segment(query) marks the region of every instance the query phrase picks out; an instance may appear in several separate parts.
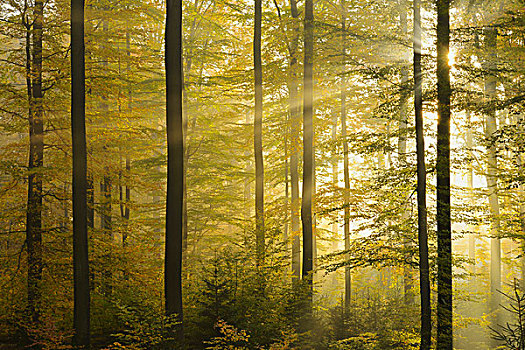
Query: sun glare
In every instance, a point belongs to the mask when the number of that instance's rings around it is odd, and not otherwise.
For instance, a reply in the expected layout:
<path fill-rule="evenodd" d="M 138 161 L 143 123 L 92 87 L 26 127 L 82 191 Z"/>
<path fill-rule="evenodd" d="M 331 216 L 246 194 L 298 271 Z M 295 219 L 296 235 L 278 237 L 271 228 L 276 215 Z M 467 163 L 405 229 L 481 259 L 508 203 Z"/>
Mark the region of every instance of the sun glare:
<path fill-rule="evenodd" d="M 456 56 L 454 51 L 452 50 L 450 50 L 448 54 L 448 62 L 449 66 L 453 66 L 455 63 L 455 56 Z"/>

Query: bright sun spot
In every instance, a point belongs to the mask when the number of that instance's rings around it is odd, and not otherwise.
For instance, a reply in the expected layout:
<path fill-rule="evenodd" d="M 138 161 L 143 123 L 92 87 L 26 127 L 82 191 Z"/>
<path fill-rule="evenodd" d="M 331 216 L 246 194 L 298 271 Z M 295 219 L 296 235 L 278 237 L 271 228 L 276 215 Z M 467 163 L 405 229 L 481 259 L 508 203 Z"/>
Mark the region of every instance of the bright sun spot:
<path fill-rule="evenodd" d="M 448 62 L 449 66 L 453 66 L 455 63 L 455 52 L 452 50 L 450 50 L 448 54 Z"/>

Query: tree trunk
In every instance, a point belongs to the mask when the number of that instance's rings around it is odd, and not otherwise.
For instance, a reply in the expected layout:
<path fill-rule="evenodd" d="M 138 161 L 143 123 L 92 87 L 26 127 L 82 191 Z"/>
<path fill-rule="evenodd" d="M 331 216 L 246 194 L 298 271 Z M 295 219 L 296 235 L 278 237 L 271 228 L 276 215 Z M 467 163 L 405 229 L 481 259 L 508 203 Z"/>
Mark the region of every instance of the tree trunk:
<path fill-rule="evenodd" d="M 422 36 L 420 7 L 421 9 L 421 0 L 414 0 L 413 46 L 414 56 L 414 98 L 416 141 L 417 167 L 417 191 L 418 213 L 418 235 L 419 257 L 420 292 L 421 314 L 420 337 L 420 350 L 429 350 L 431 345 L 431 301 L 428 248 L 427 212 L 426 201 L 426 171 L 425 154 L 424 133 L 423 112 L 422 89 L 421 46 Z"/>
<path fill-rule="evenodd" d="M 71 84 L 72 94 L 71 111 L 73 154 L 73 255 L 74 277 L 74 342 L 80 348 L 89 349 L 90 341 L 90 298 L 89 275 L 88 244 L 88 210 L 93 210 L 87 206 L 87 190 L 88 186 L 87 175 L 87 161 L 85 115 L 85 59 L 84 36 L 84 0 L 71 0 Z"/>
<path fill-rule="evenodd" d="M 437 65 L 438 111 L 437 156 L 437 226 L 438 248 L 438 279 L 437 334 L 437 348 L 441 350 L 452 350 L 453 343 L 452 332 L 452 249 L 450 203 L 450 101 L 451 97 L 450 76 L 450 69 L 448 62 L 450 35 L 449 10 L 450 0 L 437 0 Z"/>
<path fill-rule="evenodd" d="M 112 229 L 112 186 L 111 179 L 107 173 L 104 176 L 101 186 L 101 193 L 103 197 L 101 223 L 101 227 L 107 243 L 108 244 L 108 248 L 103 257 L 105 265 L 102 270 L 101 293 L 108 298 L 111 296 L 113 283 L 112 278 L 112 243 L 113 236 Z M 105 171 L 108 172 L 110 168 L 106 168 Z"/>
<path fill-rule="evenodd" d="M 103 180 L 100 185 L 101 193 L 102 194 L 101 227 L 104 232 L 107 236 L 108 242 L 111 240 L 112 232 L 112 219 L 111 215 L 112 207 L 111 209 L 112 199 L 112 183 L 109 171 L 109 166 L 105 166 Z M 107 96 L 103 94 L 102 99 L 101 108 L 104 115 L 108 115 L 109 109 L 107 101 Z M 103 20 L 102 27 L 103 33 L 108 36 L 108 20 Z M 102 65 L 104 70 L 108 71 L 108 57 L 102 57 Z M 107 144 L 102 147 L 105 151 L 107 148 Z M 109 274 L 106 270 L 104 274 Z"/>
<path fill-rule="evenodd" d="M 101 221 L 101 228 L 109 248 L 104 252 L 103 260 L 106 262 L 102 268 L 101 291 L 103 295 L 109 298 L 112 292 L 112 263 L 111 259 L 112 251 L 112 240 L 113 236 L 112 227 L 112 183 L 109 165 L 105 165 L 103 178 L 100 184 L 100 193 L 102 197 L 101 202 L 101 211 L 100 215 Z M 108 98 L 105 94 L 102 97 L 101 109 L 104 116 L 109 115 L 109 107 L 107 102 Z M 108 35 L 109 27 L 108 22 L 105 18 L 102 23 L 102 30 L 104 35 Z M 102 60 L 103 69 L 107 72 L 108 70 L 108 61 L 109 57 L 103 55 Z M 103 148 L 104 152 L 108 148 L 107 144 L 104 144 Z M 109 124 L 105 123 L 104 127 L 108 128 Z M 109 40 L 105 39 L 107 43 Z"/>
<path fill-rule="evenodd" d="M 340 93 L 341 97 L 341 122 L 342 128 L 343 150 L 344 185 L 343 201 L 344 213 L 344 234 L 345 250 L 350 250 L 350 215 L 349 200 L 350 190 L 349 167 L 347 135 L 347 126 L 346 121 L 347 117 L 346 112 L 346 79 L 345 75 L 346 65 L 346 5 L 344 0 L 342 0 L 341 2 L 343 18 L 342 19 L 342 66 L 343 74 L 341 78 L 341 89 Z M 347 265 L 345 268 L 345 292 L 344 297 L 345 309 L 349 309 L 351 302 L 351 268 Z M 347 253 L 347 258 L 350 256 Z"/>
<path fill-rule="evenodd" d="M 34 4 L 33 33 L 33 43 L 31 71 L 31 84 L 32 94 L 29 102 L 30 106 L 29 117 L 29 136 L 30 140 L 28 168 L 29 172 L 28 181 L 28 193 L 26 231 L 26 239 L 28 254 L 28 312 L 34 328 L 40 323 L 41 305 L 42 259 L 42 206 L 43 202 L 42 187 L 42 174 L 44 149 L 43 136 L 42 67 L 42 39 L 43 17 L 43 0 L 36 0 Z"/>
<path fill-rule="evenodd" d="M 284 171 L 285 195 L 285 201 L 284 205 L 285 209 L 283 237 L 283 241 L 285 245 L 286 249 L 288 249 L 289 222 L 288 218 L 289 198 L 289 147 L 289 117 L 290 116 L 286 115 L 285 120 L 285 126 L 286 124 L 284 139 L 284 158 L 285 162 Z"/>
<path fill-rule="evenodd" d="M 108 235 L 108 239 L 111 239 L 112 231 L 112 184 L 111 179 L 107 174 L 103 179 L 103 183 L 101 187 L 102 191 L 103 198 L 102 219 L 102 228 L 107 235 Z"/>
<path fill-rule="evenodd" d="M 253 46 L 254 62 L 255 103 L 254 126 L 254 144 L 255 166 L 255 205 L 256 227 L 256 254 L 257 266 L 261 266 L 264 262 L 265 239 L 264 224 L 264 169 L 262 147 L 262 112 L 263 106 L 262 73 L 261 48 L 261 33 L 262 11 L 262 0 L 255 0 L 254 38 Z"/>
<path fill-rule="evenodd" d="M 126 222 L 126 226 L 128 224 L 130 217 L 130 210 L 131 190 L 130 185 L 131 167 L 131 163 L 130 158 L 128 152 L 126 152 L 125 159 L 125 189 L 124 208 L 123 217 Z M 132 115 L 132 94 L 131 71 L 131 40 L 130 35 L 129 28 L 126 28 L 126 43 L 127 65 L 126 69 L 128 77 L 128 89 L 127 93 L 128 97 L 128 104 L 127 108 L 128 114 L 131 119 Z M 125 246 L 127 242 L 127 227 L 123 234 L 122 239 L 122 245 Z"/>
<path fill-rule="evenodd" d="M 401 86 L 399 126 L 398 151 L 398 161 L 401 169 L 406 168 L 407 137 L 408 102 L 407 83 L 409 78 L 408 75 L 408 70 L 405 66 L 401 66 Z M 412 272 L 410 267 L 405 266 L 403 271 L 404 297 L 404 301 L 407 305 L 413 303 L 413 290 Z M 400 30 L 403 40 L 408 35 L 407 14 L 407 4 L 405 0 L 400 0 Z M 401 217 L 403 226 L 407 223 L 409 214 L 405 208 L 403 208 Z M 408 237 L 405 240 L 404 245 L 408 248 L 410 241 Z"/>
<path fill-rule="evenodd" d="M 302 194 L 301 214 L 303 233 L 303 262 L 302 277 L 308 286 L 309 298 L 311 299 L 313 285 L 312 281 L 313 263 L 313 231 L 312 208 L 313 174 L 314 176 L 313 159 L 313 117 L 314 113 L 313 108 L 313 66 L 314 44 L 314 8 L 313 0 L 305 0 L 305 7 L 304 30 L 304 83 L 303 106 L 303 182 Z M 307 312 L 310 313 L 311 303 Z"/>
<path fill-rule="evenodd" d="M 252 164 L 250 158 L 251 152 L 247 150 L 244 153 L 246 160 L 245 168 L 244 189 L 244 219 L 245 223 L 244 228 L 244 242 L 245 246 L 248 246 L 249 239 L 248 237 L 248 233 L 251 232 L 251 220 L 252 210 L 251 212 L 252 205 L 251 182 L 250 180 L 253 169 L 252 168 Z M 250 115 L 250 111 L 247 109 L 245 119 L 246 125 L 251 125 Z M 250 137 L 247 137 L 246 144 L 249 144 Z"/>
<path fill-rule="evenodd" d="M 179 343 L 183 341 L 183 331 L 182 322 L 183 318 L 182 291 L 182 258 L 183 212 L 184 151 L 183 136 L 183 122 L 182 99 L 183 81 L 182 58 L 182 0 L 167 0 L 167 7 L 165 38 L 166 99 L 166 110 L 168 153 L 167 169 L 168 173 L 166 208 L 166 231 L 165 254 L 165 311 L 167 316 L 175 317 L 181 323 L 172 330 Z"/>
<path fill-rule="evenodd" d="M 521 233 L 525 238 L 525 192 L 524 185 L 520 183 L 518 192 L 519 194 L 519 216 Z M 521 284 L 520 286 L 522 290 L 525 290 L 525 256 L 522 255 L 520 263 L 521 271 Z M 519 173 L 522 178 L 525 174 L 523 167 L 523 159 L 521 154 L 517 154 L 517 158 L 519 169 Z M 525 251 L 525 240 L 523 237 L 521 240 L 521 248 L 522 252 Z M 522 121 L 517 122 L 522 124 Z"/>
<path fill-rule="evenodd" d="M 338 186 L 338 175 L 338 162 L 336 142 L 337 142 L 337 116 L 336 111 L 333 111 L 334 114 L 332 128 L 332 141 L 333 145 L 332 150 L 332 180 L 333 194 L 334 198 L 337 198 Z M 337 211 L 334 211 L 334 216 L 332 226 L 332 252 L 336 252 L 338 248 L 338 241 L 339 237 L 338 232 L 338 223 L 339 215 Z M 336 273 L 332 273 L 330 283 L 330 287 L 335 289 L 337 285 Z"/>
<path fill-rule="evenodd" d="M 87 189 L 87 220 L 88 220 L 87 224 L 89 228 L 93 229 L 95 226 L 95 208 L 94 197 L 95 199 L 94 190 L 94 183 L 92 175 L 88 174 L 87 177 L 87 185 L 86 183 Z"/>
<path fill-rule="evenodd" d="M 490 107 L 486 115 L 485 136 L 489 145 L 487 148 L 487 173 L 486 177 L 489 203 L 489 207 L 492 219 L 490 246 L 491 255 L 490 258 L 490 295 L 489 306 L 490 312 L 496 312 L 492 321 L 494 327 L 499 324 L 498 312 L 497 311 L 501 300 L 499 291 L 501 288 L 501 244 L 499 236 L 500 224 L 500 210 L 497 185 L 497 170 L 498 166 L 495 148 L 490 141 L 497 130 L 496 119 L 496 111 L 494 107 Z M 494 50 L 496 46 L 497 36 L 497 31 L 493 28 L 485 28 L 484 32 L 485 36 L 485 48 L 487 55 L 484 68 L 487 72 L 484 79 L 485 97 L 488 103 L 492 104 L 492 99 L 494 99 L 496 92 L 495 61 L 496 57 Z"/>
<path fill-rule="evenodd" d="M 296 2 L 295 0 L 290 0 L 291 13 L 294 21 L 294 31 L 291 46 L 289 69 L 290 69 L 289 86 L 289 111 L 291 122 L 291 139 L 290 162 L 291 200 L 291 215 L 292 249 L 292 281 L 300 281 L 301 268 L 300 255 L 301 248 L 300 245 L 300 221 L 299 217 L 300 209 L 299 186 L 299 169 L 298 171 L 300 144 L 299 138 L 300 130 L 300 107 L 297 74 L 297 60 L 296 56 L 299 37 L 299 27 L 297 22 L 299 15 Z"/>
<path fill-rule="evenodd" d="M 471 261 L 470 268 L 470 272 L 474 275 L 476 272 L 476 236 L 474 232 L 475 226 L 471 224 L 468 240 L 469 238 L 468 249 L 468 254 Z M 469 190 L 469 195 L 470 203 L 473 207 L 475 205 L 474 188 L 473 178 L 474 174 L 473 161 L 469 160 L 469 166 L 467 175 L 467 179 Z M 467 122 L 468 126 L 466 138 L 466 145 L 468 149 L 469 154 L 472 155 L 473 143 L 473 136 L 471 119 L 471 115 L 470 111 L 467 111 Z M 476 278 L 473 276 L 473 280 L 475 283 Z"/>

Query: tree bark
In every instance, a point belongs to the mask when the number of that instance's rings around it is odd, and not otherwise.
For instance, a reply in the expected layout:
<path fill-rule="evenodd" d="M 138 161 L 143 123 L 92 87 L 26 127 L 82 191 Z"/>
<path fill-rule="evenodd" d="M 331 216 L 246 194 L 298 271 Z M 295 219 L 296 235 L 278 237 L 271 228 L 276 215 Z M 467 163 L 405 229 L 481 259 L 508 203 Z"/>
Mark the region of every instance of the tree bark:
<path fill-rule="evenodd" d="M 72 97 L 71 104 L 71 114 L 73 151 L 73 177 L 72 181 L 73 197 L 73 255 L 74 277 L 74 341 L 77 347 L 87 349 L 90 345 L 90 298 L 89 275 L 88 246 L 88 212 L 87 199 L 87 191 L 88 187 L 87 172 L 86 132 L 85 121 L 85 58 L 84 35 L 84 0 L 71 0 L 71 80 Z"/>
<path fill-rule="evenodd" d="M 292 281 L 300 281 L 301 268 L 300 253 L 301 249 L 300 244 L 300 221 L 299 217 L 300 209 L 299 184 L 299 169 L 298 171 L 300 144 L 299 138 L 300 130 L 300 112 L 299 91 L 297 77 L 297 59 L 296 57 L 299 38 L 299 27 L 297 21 L 299 17 L 296 0 L 290 0 L 290 4 L 294 27 L 291 47 L 289 69 L 290 69 L 289 86 L 289 111 L 291 122 L 291 139 L 290 162 L 291 200 L 291 221 L 292 243 Z"/>
<path fill-rule="evenodd" d="M 254 144 L 255 166 L 255 205 L 256 227 L 256 254 L 257 266 L 264 264 L 265 237 L 264 226 L 264 169 L 262 147 L 262 120 L 263 98 L 262 75 L 261 44 L 262 1 L 263 0 L 255 0 L 254 37 L 253 47 L 254 61 L 255 104 L 254 125 Z"/>
<path fill-rule="evenodd" d="M 474 276 L 476 273 L 476 235 L 473 231 L 475 230 L 475 226 L 471 224 L 469 235 L 468 254 L 471 261 L 470 267 L 470 271 Z M 474 185 L 473 180 L 474 174 L 473 161 L 469 160 L 469 166 L 467 176 L 467 180 L 469 188 L 469 195 L 470 203 L 473 207 L 475 204 L 474 189 Z M 467 111 L 467 122 L 468 126 L 466 138 L 466 145 L 468 149 L 469 154 L 472 154 L 473 144 L 473 135 L 472 130 L 471 115 L 470 111 Z M 475 282 L 475 277 L 473 277 L 473 282 Z"/>
<path fill-rule="evenodd" d="M 308 286 L 309 299 L 311 297 L 313 286 L 312 274 L 313 270 L 313 232 L 312 209 L 313 173 L 313 117 L 314 113 L 313 108 L 313 66 L 314 44 L 314 5 L 313 0 L 305 0 L 305 7 L 304 30 L 304 83 L 303 106 L 303 182 L 302 194 L 301 214 L 303 233 L 303 260 L 302 277 Z M 310 313 L 311 303 L 307 312 Z"/>
<path fill-rule="evenodd" d="M 414 0 L 413 42 L 414 60 L 414 98 L 416 141 L 417 167 L 417 192 L 418 214 L 418 235 L 419 257 L 420 295 L 421 313 L 420 324 L 420 350 L 429 350 L 431 345 L 431 301 L 428 248 L 427 210 L 426 201 L 426 172 L 425 153 L 424 134 L 423 111 L 422 86 L 421 48 L 422 44 L 421 13 L 420 15 L 421 0 Z"/>
<path fill-rule="evenodd" d="M 438 295 L 437 318 L 437 348 L 441 350 L 452 350 L 453 343 L 452 332 L 452 249 L 450 203 L 450 102 L 451 98 L 450 75 L 450 68 L 448 64 L 448 58 L 450 38 L 450 31 L 449 14 L 450 0 L 437 0 L 437 72 L 438 106 L 437 161 L 437 226 L 438 248 Z"/>
<path fill-rule="evenodd" d="M 346 79 L 345 75 L 346 65 L 346 5 L 344 0 L 342 0 L 341 2 L 343 18 L 342 19 L 342 67 L 343 73 L 341 77 L 341 86 L 340 90 L 341 100 L 341 122 L 342 128 L 343 150 L 344 186 L 343 198 L 344 216 L 344 235 L 345 249 L 347 252 L 350 248 L 350 214 L 349 201 L 350 189 L 348 148 L 347 137 L 347 125 L 346 121 L 347 117 L 346 112 Z M 344 297 L 345 309 L 349 309 L 351 302 L 352 287 L 351 284 L 351 268 L 347 265 L 345 268 L 345 292 Z M 349 254 L 345 255 L 348 259 Z"/>
<path fill-rule="evenodd" d="M 525 238 L 525 192 L 524 185 L 520 184 L 518 189 L 519 199 L 519 217 L 521 233 Z M 521 282 L 520 286 L 522 290 L 525 290 L 525 256 L 522 255 L 520 260 L 521 278 Z M 517 154 L 517 160 L 519 168 L 519 173 L 522 178 L 525 174 L 523 167 L 523 159 L 521 154 Z M 525 240 L 522 238 L 520 243 L 522 252 L 525 251 Z M 522 121 L 517 122 L 522 124 Z"/>
<path fill-rule="evenodd" d="M 284 169 L 285 196 L 285 201 L 284 205 L 285 209 L 284 219 L 283 240 L 286 248 L 288 249 L 289 221 L 288 217 L 289 197 L 289 136 L 288 138 L 289 132 L 289 115 L 286 115 L 285 120 L 285 126 L 286 124 L 284 139 L 284 158 L 285 162 Z"/>
<path fill-rule="evenodd" d="M 110 166 L 106 164 L 104 167 L 104 174 L 100 184 L 101 203 L 100 222 L 102 231 L 108 247 L 104 254 L 103 259 L 106 262 L 102 268 L 101 287 L 102 294 L 108 298 L 111 296 L 112 292 L 112 246 L 112 240 L 113 236 L 112 227 L 112 181 L 110 171 Z M 108 115 L 109 113 L 108 99 L 106 95 L 102 96 L 101 108 L 103 115 Z M 103 18 L 102 27 L 103 35 L 108 35 L 109 29 L 108 20 Z M 103 53 L 102 62 L 102 66 L 105 71 L 108 71 L 108 61 L 109 57 Z M 109 146 L 105 143 L 102 150 L 106 151 Z M 106 48 L 105 44 L 110 41 L 106 38 L 102 47 Z M 105 123 L 104 127 L 108 127 L 108 123 Z"/>
<path fill-rule="evenodd" d="M 94 201 L 95 197 L 94 188 L 94 183 L 92 175 L 88 174 L 87 177 L 87 221 L 88 219 L 87 224 L 90 229 L 93 229 L 95 226 L 95 205 Z"/>
<path fill-rule="evenodd" d="M 399 125 L 398 150 L 398 160 L 400 168 L 406 168 L 407 138 L 408 102 L 407 83 L 409 79 L 408 70 L 404 65 L 401 68 L 401 84 Z M 408 305 L 413 303 L 413 287 L 412 272 L 410 267 L 406 266 L 405 265 L 403 273 L 404 295 L 404 302 Z M 406 0 L 400 0 L 400 31 L 403 39 L 408 36 L 407 5 Z M 403 226 L 405 225 L 408 219 L 409 214 L 405 208 L 403 208 L 401 217 Z M 406 236 L 404 244 L 407 248 L 410 246 L 410 239 Z"/>
<path fill-rule="evenodd" d="M 41 310 L 41 288 L 43 263 L 42 238 L 42 206 L 43 202 L 42 187 L 42 174 L 44 150 L 43 133 L 42 68 L 42 41 L 43 19 L 43 0 L 35 0 L 33 14 L 33 23 L 31 77 L 31 92 L 29 116 L 29 141 L 30 139 L 28 170 L 28 193 L 26 225 L 26 239 L 28 254 L 28 310 L 33 327 L 37 327 L 40 322 Z"/>
<path fill-rule="evenodd" d="M 183 81 L 182 56 L 182 0 L 167 0 L 167 7 L 165 37 L 166 101 L 167 140 L 168 146 L 168 159 L 167 168 L 168 174 L 166 208 L 165 274 L 165 311 L 167 316 L 175 317 L 180 323 L 171 330 L 179 342 L 183 343 L 183 329 L 182 324 L 183 316 L 182 293 L 182 258 L 183 212 L 184 151 L 183 136 L 183 118 L 182 103 Z"/>
<path fill-rule="evenodd" d="M 332 157 L 331 161 L 332 165 L 332 180 L 333 194 L 334 198 L 337 198 L 339 177 L 338 168 L 338 162 L 336 142 L 337 142 L 337 116 L 336 111 L 333 111 L 334 114 L 333 119 L 331 140 L 333 144 L 332 151 Z M 338 248 L 338 225 L 339 213 L 335 210 L 332 226 L 332 252 L 336 252 Z M 332 272 L 330 283 L 330 288 L 336 288 L 337 284 L 336 274 Z"/>
<path fill-rule="evenodd" d="M 128 114 L 131 119 L 133 110 L 132 101 L 133 97 L 132 93 L 131 72 L 131 36 L 128 27 L 126 30 L 126 43 L 127 65 L 126 69 L 128 76 L 128 107 L 127 105 Z M 128 222 L 130 218 L 130 212 L 131 190 L 130 184 L 131 168 L 131 162 L 130 157 L 128 152 L 126 152 L 125 159 L 125 175 L 126 173 L 125 182 L 125 205 L 123 218 Z M 125 246 L 127 237 L 127 232 L 124 232 L 122 239 L 123 246 L 124 244 Z"/>

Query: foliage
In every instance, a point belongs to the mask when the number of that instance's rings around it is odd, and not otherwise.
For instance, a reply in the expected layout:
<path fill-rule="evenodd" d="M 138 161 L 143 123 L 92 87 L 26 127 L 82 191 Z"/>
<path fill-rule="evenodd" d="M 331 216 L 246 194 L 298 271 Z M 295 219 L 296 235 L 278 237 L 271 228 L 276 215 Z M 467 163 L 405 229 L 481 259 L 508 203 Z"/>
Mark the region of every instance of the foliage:
<path fill-rule="evenodd" d="M 510 312 L 512 318 L 512 322 L 508 322 L 504 325 L 498 325 L 497 328 L 491 328 L 492 332 L 493 332 L 492 337 L 503 344 L 502 348 L 509 349 L 521 350 L 525 349 L 525 293 L 520 288 L 516 279 L 514 279 L 512 294 L 500 292 L 507 298 L 508 306 L 501 305 L 504 309 Z"/>
<path fill-rule="evenodd" d="M 118 306 L 119 311 L 118 316 L 119 320 L 124 326 L 121 332 L 112 335 L 116 340 L 107 348 L 108 350 L 125 349 L 133 350 L 164 349 L 166 344 L 174 341 L 169 332 L 181 322 L 177 320 L 177 315 L 166 316 L 161 313 L 150 310 L 138 310 L 128 306 Z"/>

